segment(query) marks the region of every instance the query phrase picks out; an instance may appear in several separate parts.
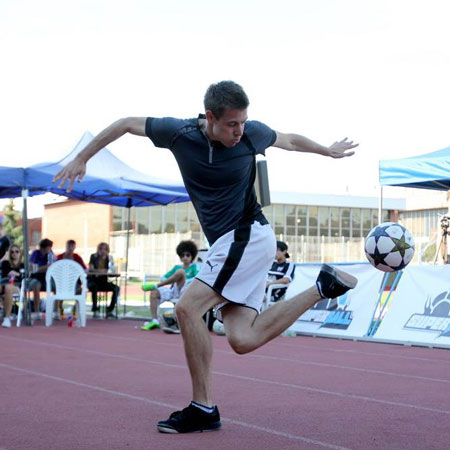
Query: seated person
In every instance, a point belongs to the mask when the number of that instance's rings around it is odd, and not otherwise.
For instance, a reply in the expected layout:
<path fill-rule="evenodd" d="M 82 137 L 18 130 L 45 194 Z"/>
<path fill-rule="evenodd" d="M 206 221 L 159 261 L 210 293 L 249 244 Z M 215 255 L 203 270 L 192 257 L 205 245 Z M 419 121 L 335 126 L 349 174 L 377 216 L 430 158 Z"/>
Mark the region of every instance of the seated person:
<path fill-rule="evenodd" d="M 178 298 L 183 294 L 189 284 L 199 272 L 197 265 L 193 262 L 198 253 L 198 249 L 196 245 L 193 241 L 188 240 L 186 241 L 181 241 L 176 248 L 176 252 L 183 264 L 176 265 L 167 273 L 163 276 L 158 284 L 150 283 L 142 286 L 144 291 L 151 290 L 150 306 L 151 312 L 151 320 L 140 328 L 143 330 L 150 330 L 154 328 L 160 328 L 161 326 L 157 317 L 157 310 L 160 302 Z M 170 286 L 170 288 L 160 289 L 164 286 Z"/>
<path fill-rule="evenodd" d="M 294 263 L 286 261 L 290 257 L 287 251 L 288 247 L 286 243 L 281 241 L 277 241 L 277 248 L 275 260 L 268 274 L 268 281 L 266 287 L 266 293 L 268 288 L 270 285 L 281 284 L 285 284 L 287 287 L 274 289 L 272 290 L 271 297 L 268 301 L 277 302 L 285 295 L 288 285 L 294 278 L 295 267 Z"/>
<path fill-rule="evenodd" d="M 24 265 L 22 261 L 22 256 L 21 251 L 18 245 L 14 244 L 9 248 L 7 255 L 7 259 L 4 259 L 1 264 L 1 273 L 2 283 L 0 286 L 0 295 L 3 295 L 4 299 L 4 318 L 1 326 L 7 328 L 11 327 L 11 317 L 13 298 L 13 294 L 20 294 L 20 284 L 23 277 L 24 269 Z"/>
<path fill-rule="evenodd" d="M 58 255 L 56 259 L 59 260 L 65 259 L 69 259 L 74 261 L 81 265 L 81 267 L 87 272 L 87 268 L 81 256 L 74 252 L 76 247 L 76 243 L 72 238 L 66 242 L 66 248 L 64 253 Z M 61 316 L 63 313 L 62 304 L 62 300 L 58 300 L 54 303 L 56 303 L 56 311 L 58 311 Z M 81 293 L 81 283 L 79 280 L 77 287 L 76 295 Z M 75 305 L 72 313 L 75 314 Z M 54 318 L 57 318 L 58 313 L 56 313 Z"/>
<path fill-rule="evenodd" d="M 32 270 L 30 283 L 28 288 L 33 291 L 34 297 L 34 308 L 35 312 L 31 315 L 33 319 L 41 319 L 40 310 L 40 292 L 47 291 L 46 280 L 46 273 L 48 268 L 55 260 L 55 256 L 52 250 L 53 242 L 48 239 L 42 239 L 39 244 L 39 248 L 33 251 L 30 257 L 30 261 Z"/>
<path fill-rule="evenodd" d="M 113 283 L 108 281 L 107 274 L 109 272 L 111 273 L 115 271 L 113 258 L 110 254 L 110 249 L 108 243 L 102 242 L 98 244 L 96 253 L 90 255 L 89 266 L 88 287 L 92 294 L 92 307 L 93 317 L 97 319 L 99 309 L 97 305 L 97 296 L 98 292 L 111 292 L 113 293 L 110 305 L 107 308 L 107 312 L 106 317 L 114 317 L 114 311 L 120 291 L 119 286 Z"/>
<path fill-rule="evenodd" d="M 3 223 L 1 221 L 0 224 L 0 260 L 4 257 L 9 247 L 10 243 L 9 239 L 4 235 Z"/>

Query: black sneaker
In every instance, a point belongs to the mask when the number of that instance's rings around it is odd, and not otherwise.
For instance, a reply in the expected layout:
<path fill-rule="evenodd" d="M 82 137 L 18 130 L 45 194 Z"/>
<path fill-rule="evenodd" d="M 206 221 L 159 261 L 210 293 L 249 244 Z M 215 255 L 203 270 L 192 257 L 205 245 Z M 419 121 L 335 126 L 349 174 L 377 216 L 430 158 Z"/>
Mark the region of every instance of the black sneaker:
<path fill-rule="evenodd" d="M 219 430 L 221 428 L 220 415 L 216 405 L 212 413 L 208 413 L 190 404 L 189 406 L 181 411 L 177 411 L 171 414 L 168 420 L 163 421 L 159 421 L 157 427 L 160 432 L 165 433 L 189 433 Z"/>
<path fill-rule="evenodd" d="M 328 298 L 330 299 L 339 297 L 349 290 L 354 288 L 357 284 L 358 280 L 353 276 L 326 264 L 322 264 L 320 272 L 316 281 L 316 285 L 322 298 Z"/>

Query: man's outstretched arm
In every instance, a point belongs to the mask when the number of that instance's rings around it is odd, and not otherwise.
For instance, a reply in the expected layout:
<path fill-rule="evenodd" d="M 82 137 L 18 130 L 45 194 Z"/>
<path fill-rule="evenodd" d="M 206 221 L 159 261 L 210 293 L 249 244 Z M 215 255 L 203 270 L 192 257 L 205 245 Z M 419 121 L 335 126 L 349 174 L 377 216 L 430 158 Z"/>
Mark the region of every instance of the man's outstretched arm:
<path fill-rule="evenodd" d="M 353 155 L 356 152 L 350 150 L 358 146 L 359 144 L 354 143 L 346 138 L 341 141 L 336 142 L 328 147 L 321 145 L 303 136 L 296 134 L 289 134 L 277 132 L 277 138 L 273 146 L 276 147 L 291 151 L 314 153 L 335 158 L 341 158 Z"/>
<path fill-rule="evenodd" d="M 68 181 L 67 193 L 71 191 L 74 183 L 77 179 L 81 182 L 86 172 L 86 162 L 100 150 L 112 142 L 118 139 L 124 134 L 129 133 L 140 136 L 145 136 L 145 127 L 146 117 L 130 117 L 116 121 L 98 134 L 77 156 L 54 177 L 53 182 L 61 181 L 57 188 L 63 188 Z"/>

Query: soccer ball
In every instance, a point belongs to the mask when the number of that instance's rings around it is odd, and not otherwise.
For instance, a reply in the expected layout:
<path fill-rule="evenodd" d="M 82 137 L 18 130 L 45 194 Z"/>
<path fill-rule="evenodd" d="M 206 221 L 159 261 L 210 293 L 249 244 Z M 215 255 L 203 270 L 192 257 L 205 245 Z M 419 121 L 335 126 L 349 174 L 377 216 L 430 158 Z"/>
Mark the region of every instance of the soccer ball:
<path fill-rule="evenodd" d="M 404 227 L 398 223 L 390 222 L 385 222 L 373 228 L 365 239 L 365 253 L 370 263 L 376 268 L 384 272 L 393 272 L 403 269 L 413 258 L 415 247 L 414 240 L 411 233 Z"/>

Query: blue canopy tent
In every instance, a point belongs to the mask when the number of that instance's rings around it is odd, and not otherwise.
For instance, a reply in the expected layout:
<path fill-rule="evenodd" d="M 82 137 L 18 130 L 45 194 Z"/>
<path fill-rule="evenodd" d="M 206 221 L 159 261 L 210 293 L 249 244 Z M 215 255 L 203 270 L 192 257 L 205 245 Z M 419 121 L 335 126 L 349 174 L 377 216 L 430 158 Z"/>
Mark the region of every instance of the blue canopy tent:
<path fill-rule="evenodd" d="M 8 167 L 0 166 L 0 198 L 11 198 L 22 197 L 24 201 L 23 212 L 24 234 L 24 252 L 28 253 L 27 210 L 27 197 L 42 194 L 49 192 L 84 201 L 127 207 L 128 211 L 128 221 L 130 225 L 130 207 L 135 207 L 161 205 L 189 201 L 189 197 L 183 184 L 170 182 L 149 176 L 129 167 L 105 148 L 100 151 L 88 162 L 86 175 L 81 183 L 75 182 L 72 190 L 69 194 L 63 189 L 58 189 L 58 184 L 52 182 L 54 176 L 82 150 L 93 138 L 92 134 L 86 132 L 71 152 L 59 162 L 53 163 L 41 163 L 25 168 Z M 128 271 L 129 227 L 128 225 L 127 240 L 127 254 L 125 271 Z M 29 273 L 27 257 L 25 259 L 25 272 Z M 126 280 L 125 282 L 125 299 L 126 295 Z"/>
<path fill-rule="evenodd" d="M 429 189 L 440 190 L 450 190 L 450 147 L 441 150 L 413 157 L 393 160 L 383 160 L 379 162 L 379 178 L 381 186 L 394 186 Z"/>
<path fill-rule="evenodd" d="M 49 192 L 85 201 L 128 207 L 135 206 L 149 206 L 189 201 L 188 196 L 183 184 L 171 182 L 149 176 L 129 167 L 110 152 L 106 148 L 96 154 L 88 163 L 86 175 L 81 183 L 76 182 L 70 193 L 58 188 L 56 183 L 52 183 L 53 177 L 66 165 L 92 140 L 93 136 L 89 133 L 85 133 L 73 150 L 65 158 L 55 163 L 41 163 L 26 168 L 0 167 L 0 198 L 11 198 L 21 196 L 24 189 L 28 190 L 28 195 L 33 196 Z"/>
<path fill-rule="evenodd" d="M 382 190 L 383 186 L 392 186 L 428 189 L 446 191 L 450 190 L 450 147 L 448 147 L 437 151 L 408 158 L 392 160 L 383 160 L 379 162 L 379 178 L 381 187 L 380 196 L 380 211 L 382 207 Z M 444 248 L 443 253 L 446 254 L 447 229 L 441 222 L 442 232 L 441 243 L 444 242 Z M 436 246 L 436 253 L 434 259 L 436 264 L 441 244 Z"/>

